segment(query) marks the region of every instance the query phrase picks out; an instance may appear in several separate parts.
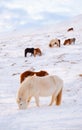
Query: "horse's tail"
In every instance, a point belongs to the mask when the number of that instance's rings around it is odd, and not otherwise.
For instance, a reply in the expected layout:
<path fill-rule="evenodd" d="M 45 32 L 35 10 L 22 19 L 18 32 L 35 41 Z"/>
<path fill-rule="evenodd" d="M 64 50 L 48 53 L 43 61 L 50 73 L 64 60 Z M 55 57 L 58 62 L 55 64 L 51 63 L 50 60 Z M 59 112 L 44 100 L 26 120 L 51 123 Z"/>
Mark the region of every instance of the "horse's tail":
<path fill-rule="evenodd" d="M 60 39 L 58 39 L 59 45 L 58 45 L 60 48 Z"/>
<path fill-rule="evenodd" d="M 62 88 L 57 96 L 56 101 L 56 105 L 60 105 L 61 104 L 62 92 Z"/>

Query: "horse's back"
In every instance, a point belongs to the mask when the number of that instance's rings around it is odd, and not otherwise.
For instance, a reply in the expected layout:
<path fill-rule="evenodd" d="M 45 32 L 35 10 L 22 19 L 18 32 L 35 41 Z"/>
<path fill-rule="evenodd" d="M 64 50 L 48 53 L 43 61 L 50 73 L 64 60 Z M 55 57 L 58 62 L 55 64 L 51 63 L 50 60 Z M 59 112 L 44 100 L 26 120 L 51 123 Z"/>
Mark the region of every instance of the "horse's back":
<path fill-rule="evenodd" d="M 36 85 L 39 86 L 43 87 L 44 85 L 45 89 L 50 87 L 50 88 L 54 87 L 52 88 L 58 87 L 62 86 L 61 87 L 63 86 L 63 80 L 59 77 L 55 75 L 47 75 L 43 77 L 39 77 L 35 75 L 34 74 L 33 85 L 34 83 L 36 87 Z"/>
<path fill-rule="evenodd" d="M 51 76 L 55 81 L 59 83 L 59 82 L 62 83 L 63 83 L 63 81 L 59 76 L 55 75 Z"/>
<path fill-rule="evenodd" d="M 57 76 L 55 75 L 50 75 L 52 76 L 48 75 L 44 77 L 36 77 L 36 82 L 34 87 L 37 87 L 36 91 L 37 90 L 39 89 L 40 91 L 39 90 L 40 96 L 49 96 L 54 94 L 55 93 L 57 95 L 59 91 L 63 88 L 63 80 Z"/>

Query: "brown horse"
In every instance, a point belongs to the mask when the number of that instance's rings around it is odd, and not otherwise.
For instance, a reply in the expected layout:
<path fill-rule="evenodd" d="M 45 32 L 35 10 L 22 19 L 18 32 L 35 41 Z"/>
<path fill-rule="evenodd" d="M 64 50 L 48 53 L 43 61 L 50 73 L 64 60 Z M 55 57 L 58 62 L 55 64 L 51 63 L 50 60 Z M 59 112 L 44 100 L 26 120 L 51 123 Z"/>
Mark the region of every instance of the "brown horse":
<path fill-rule="evenodd" d="M 31 76 L 33 76 L 35 73 L 37 76 L 41 76 L 40 77 L 48 75 L 48 72 L 43 70 L 42 70 L 38 72 L 34 72 L 29 70 L 27 71 L 26 71 L 20 74 L 20 83 L 22 83 L 26 77 Z"/>
<path fill-rule="evenodd" d="M 53 47 L 54 45 L 60 47 L 60 39 L 55 38 L 57 39 L 52 39 L 49 44 L 49 47 Z"/>
<path fill-rule="evenodd" d="M 41 50 L 39 48 L 35 48 L 34 51 L 34 56 L 38 55 L 41 56 L 42 54 Z"/>
<path fill-rule="evenodd" d="M 64 45 L 69 45 L 76 42 L 74 41 L 77 39 L 73 38 L 68 38 L 70 39 L 66 39 L 63 44 Z"/>

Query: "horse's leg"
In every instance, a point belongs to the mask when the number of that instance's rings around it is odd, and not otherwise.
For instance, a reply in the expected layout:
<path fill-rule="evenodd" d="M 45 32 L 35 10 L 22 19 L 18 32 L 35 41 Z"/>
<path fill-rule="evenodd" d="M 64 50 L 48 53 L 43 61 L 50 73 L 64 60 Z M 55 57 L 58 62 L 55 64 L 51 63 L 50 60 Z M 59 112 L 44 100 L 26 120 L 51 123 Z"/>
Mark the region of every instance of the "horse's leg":
<path fill-rule="evenodd" d="M 60 40 L 58 40 L 59 42 L 58 46 L 60 47 Z"/>
<path fill-rule="evenodd" d="M 51 101 L 49 105 L 50 106 L 53 104 L 56 99 L 55 94 L 53 94 L 52 97 Z"/>
<path fill-rule="evenodd" d="M 27 107 L 29 105 L 31 98 L 30 96 L 26 101 L 27 103 Z"/>
<path fill-rule="evenodd" d="M 39 48 L 39 56 L 43 55 L 42 54 L 41 50 Z"/>
<path fill-rule="evenodd" d="M 35 96 L 35 101 L 37 106 L 39 107 L 39 96 Z"/>
<path fill-rule="evenodd" d="M 33 54 L 35 58 L 36 55 L 37 54 L 35 48 Z"/>
<path fill-rule="evenodd" d="M 25 52 L 25 58 L 27 54 L 27 53 L 26 49 Z"/>
<path fill-rule="evenodd" d="M 31 57 L 33 54 L 34 53 L 31 53 Z"/>
<path fill-rule="evenodd" d="M 56 100 L 56 105 L 60 105 L 61 104 L 62 92 L 62 88 L 61 90 L 58 94 Z"/>
<path fill-rule="evenodd" d="M 75 38 L 73 41 L 73 44 L 75 44 Z"/>

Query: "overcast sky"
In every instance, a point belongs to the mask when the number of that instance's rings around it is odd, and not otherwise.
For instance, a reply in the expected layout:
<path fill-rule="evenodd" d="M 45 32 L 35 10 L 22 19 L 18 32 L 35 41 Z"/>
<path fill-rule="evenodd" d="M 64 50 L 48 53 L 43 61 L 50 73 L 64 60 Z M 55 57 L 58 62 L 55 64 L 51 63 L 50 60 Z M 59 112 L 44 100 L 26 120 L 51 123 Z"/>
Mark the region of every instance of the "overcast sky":
<path fill-rule="evenodd" d="M 8 31 L 12 30 L 11 31 L 16 29 L 25 28 L 40 27 L 44 25 L 51 24 L 55 24 L 57 22 L 61 22 L 62 20 L 66 20 L 74 16 L 78 15 L 82 13 L 82 0 L 0 0 L 0 32 Z"/>

